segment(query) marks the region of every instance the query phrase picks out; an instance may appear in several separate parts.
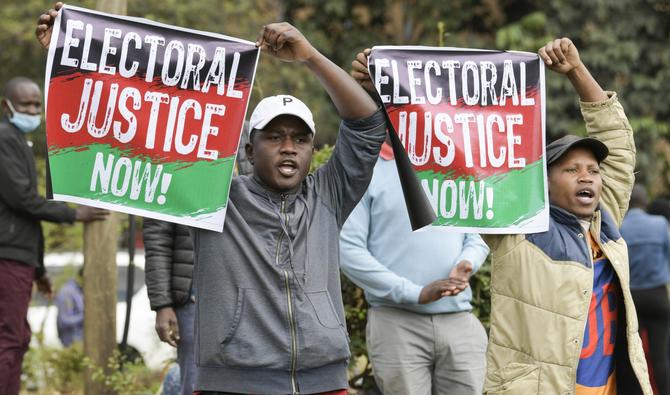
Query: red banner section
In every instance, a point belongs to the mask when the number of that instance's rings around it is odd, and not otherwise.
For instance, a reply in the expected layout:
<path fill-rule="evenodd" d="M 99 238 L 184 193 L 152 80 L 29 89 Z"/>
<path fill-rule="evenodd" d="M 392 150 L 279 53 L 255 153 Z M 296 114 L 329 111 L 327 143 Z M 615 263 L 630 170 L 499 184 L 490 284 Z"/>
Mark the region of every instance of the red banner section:
<path fill-rule="evenodd" d="M 163 86 L 158 79 L 150 83 L 136 77 L 126 79 L 110 75 L 76 73 L 51 79 L 47 123 L 48 131 L 56 131 L 49 134 L 49 146 L 55 148 L 78 147 L 94 143 L 107 144 L 113 147 L 128 150 L 132 156 L 143 155 L 162 161 L 186 161 L 211 160 L 235 154 L 239 137 L 239 126 L 244 120 L 246 100 L 217 95 L 215 88 L 205 92 Z M 249 96 L 250 88 L 249 81 L 235 84 L 234 89 L 245 98 Z"/>

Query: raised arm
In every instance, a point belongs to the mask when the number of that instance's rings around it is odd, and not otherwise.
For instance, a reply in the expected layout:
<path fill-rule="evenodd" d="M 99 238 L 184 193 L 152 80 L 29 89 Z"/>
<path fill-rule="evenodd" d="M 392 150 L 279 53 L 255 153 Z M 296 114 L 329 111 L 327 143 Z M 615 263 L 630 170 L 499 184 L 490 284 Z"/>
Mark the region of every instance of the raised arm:
<path fill-rule="evenodd" d="M 549 69 L 558 73 L 566 75 L 577 92 L 582 102 L 597 102 L 606 100 L 608 97 L 604 91 L 590 73 L 581 60 L 577 49 L 570 39 L 565 37 L 548 42 L 544 47 L 539 49 L 538 54 L 545 64 Z"/>
<path fill-rule="evenodd" d="M 635 154 L 636 150 L 633 135 L 633 131 L 621 105 L 614 92 L 605 92 L 595 80 L 581 60 L 578 52 L 573 43 L 567 37 L 549 42 L 537 52 L 549 69 L 566 75 L 574 87 L 580 98 L 580 105 L 588 135 L 603 142 L 609 148 L 609 155 L 600 164 L 603 181 L 603 188 L 600 199 L 601 203 L 613 216 L 616 223 L 620 224 L 628 208 L 628 203 L 634 180 Z"/>
<path fill-rule="evenodd" d="M 341 118 L 348 119 L 362 119 L 370 116 L 377 110 L 377 106 L 361 86 L 354 81 L 347 73 L 314 48 L 299 30 L 287 23 L 283 22 L 264 26 L 258 36 L 257 45 L 261 50 L 274 56 L 284 61 L 292 62 L 297 61 L 305 64 L 319 80 L 333 102 Z"/>

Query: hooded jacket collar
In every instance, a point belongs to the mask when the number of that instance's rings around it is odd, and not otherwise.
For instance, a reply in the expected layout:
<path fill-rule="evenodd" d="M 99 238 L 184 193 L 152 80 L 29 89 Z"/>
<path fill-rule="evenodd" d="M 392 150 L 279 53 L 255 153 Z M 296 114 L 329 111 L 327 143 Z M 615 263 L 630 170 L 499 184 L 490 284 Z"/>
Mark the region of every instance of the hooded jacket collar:
<path fill-rule="evenodd" d="M 273 202 L 277 202 L 285 199 L 289 204 L 294 202 L 297 198 L 299 194 L 305 190 L 305 181 L 301 182 L 299 191 L 292 193 L 282 193 L 269 190 L 258 180 L 252 175 L 248 176 L 239 176 L 246 185 L 249 190 L 253 193 L 260 196 L 264 197 Z"/>

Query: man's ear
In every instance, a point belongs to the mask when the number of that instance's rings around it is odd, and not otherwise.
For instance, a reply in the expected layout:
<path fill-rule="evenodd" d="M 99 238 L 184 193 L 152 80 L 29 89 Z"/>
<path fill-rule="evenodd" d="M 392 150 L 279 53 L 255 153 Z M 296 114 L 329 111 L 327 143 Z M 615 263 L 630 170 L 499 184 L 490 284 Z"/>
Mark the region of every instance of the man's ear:
<path fill-rule="evenodd" d="M 253 145 L 250 143 L 246 143 L 245 146 L 245 151 L 247 158 L 247 159 L 251 164 L 253 167 L 254 161 L 254 156 Z"/>
<path fill-rule="evenodd" d="M 4 97 L 1 101 L 0 99 L 0 105 L 2 108 L 5 115 L 9 116 L 11 115 L 11 112 L 7 103 L 7 101 Z"/>

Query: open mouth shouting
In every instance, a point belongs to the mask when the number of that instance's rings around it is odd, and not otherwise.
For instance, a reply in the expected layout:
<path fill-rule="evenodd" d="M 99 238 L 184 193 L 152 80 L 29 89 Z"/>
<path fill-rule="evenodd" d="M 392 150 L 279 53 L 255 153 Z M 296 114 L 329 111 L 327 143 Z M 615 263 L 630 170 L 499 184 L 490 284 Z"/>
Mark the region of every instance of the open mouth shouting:
<path fill-rule="evenodd" d="M 288 159 L 280 162 L 277 167 L 278 170 L 281 175 L 287 177 L 291 177 L 297 174 L 299 170 L 298 165 L 294 160 L 288 160 Z"/>
<path fill-rule="evenodd" d="M 583 188 L 578 191 L 576 195 L 578 201 L 582 204 L 586 205 L 590 205 L 594 203 L 595 193 L 593 189 L 589 188 Z"/>

